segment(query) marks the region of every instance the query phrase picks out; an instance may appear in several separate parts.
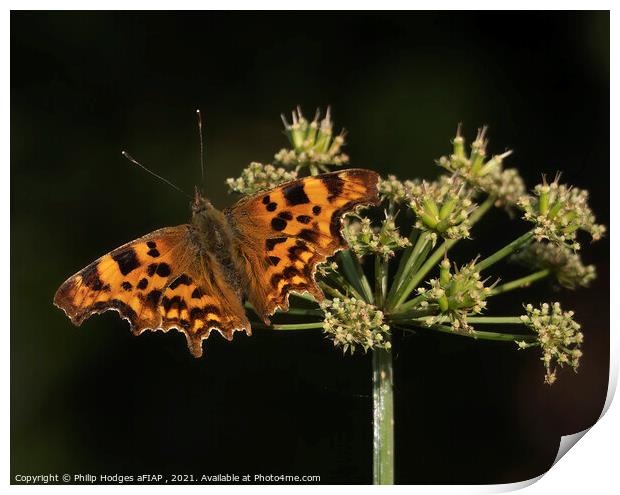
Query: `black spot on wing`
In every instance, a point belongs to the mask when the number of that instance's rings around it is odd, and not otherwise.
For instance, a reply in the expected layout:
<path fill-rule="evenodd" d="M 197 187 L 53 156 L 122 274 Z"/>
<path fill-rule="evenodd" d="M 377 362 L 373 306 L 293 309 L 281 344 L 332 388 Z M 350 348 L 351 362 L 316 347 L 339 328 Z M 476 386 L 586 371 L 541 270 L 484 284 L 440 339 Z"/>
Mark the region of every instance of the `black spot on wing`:
<path fill-rule="evenodd" d="M 283 218 L 276 217 L 271 220 L 271 225 L 273 229 L 277 231 L 281 231 L 285 229 L 287 225 L 287 224 L 286 220 L 281 219 Z"/>
<path fill-rule="evenodd" d="M 155 241 L 149 241 L 148 240 L 147 245 L 150 249 L 154 249 L 158 246 L 157 245 Z"/>
<path fill-rule="evenodd" d="M 277 203 L 273 202 L 270 202 L 266 207 L 267 211 L 273 212 L 274 211 L 277 209 Z"/>
<path fill-rule="evenodd" d="M 170 275 L 171 271 L 170 266 L 166 263 L 161 263 L 157 266 L 156 273 L 161 277 L 166 277 Z"/>
<path fill-rule="evenodd" d="M 344 187 L 344 180 L 337 175 L 327 175 L 323 177 L 322 176 L 321 180 L 327 189 L 329 194 L 328 195 L 328 199 L 330 202 L 341 195 Z"/>
<path fill-rule="evenodd" d="M 148 276 L 151 277 L 155 274 L 158 265 L 156 264 L 150 264 L 147 269 Z"/>
<path fill-rule="evenodd" d="M 296 218 L 297 221 L 303 224 L 307 224 L 311 222 L 312 219 L 313 218 L 307 215 L 298 215 Z"/>
<path fill-rule="evenodd" d="M 170 289 L 174 290 L 180 285 L 189 285 L 192 283 L 192 279 L 188 276 L 186 274 L 182 274 L 177 278 L 169 285 Z"/>
<path fill-rule="evenodd" d="M 286 201 L 288 205 L 293 206 L 301 204 L 306 204 L 310 202 L 308 197 L 304 190 L 304 184 L 300 181 L 284 188 L 283 193 Z"/>
<path fill-rule="evenodd" d="M 278 214 L 279 219 L 280 218 L 288 221 L 292 220 L 293 216 L 290 212 L 286 211 L 283 211 Z"/>
<path fill-rule="evenodd" d="M 137 285 L 137 288 L 141 290 L 145 290 L 148 285 L 148 281 L 146 278 L 142 278 Z"/>
<path fill-rule="evenodd" d="M 270 197 L 271 196 L 267 195 L 262 198 L 262 203 L 266 205 L 269 203 L 270 203 Z"/>
<path fill-rule="evenodd" d="M 289 279 L 301 274 L 299 270 L 297 268 L 288 266 L 290 267 L 285 268 L 283 272 L 284 277 Z"/>
<path fill-rule="evenodd" d="M 272 251 L 274 249 L 275 245 L 281 243 L 286 242 L 286 238 L 267 238 L 266 241 L 266 248 L 268 251 Z"/>
<path fill-rule="evenodd" d="M 121 272 L 125 276 L 140 266 L 135 250 L 131 247 L 128 247 L 112 253 L 111 255 L 114 260 L 118 265 Z"/>
<path fill-rule="evenodd" d="M 303 229 L 297 236 L 309 242 L 313 243 L 317 243 L 319 237 L 318 233 L 310 229 Z"/>
<path fill-rule="evenodd" d="M 289 255 L 288 256 L 291 261 L 294 262 L 300 259 L 300 254 L 307 251 L 307 249 L 303 246 L 296 245 L 294 246 L 289 247 L 288 251 Z"/>
<path fill-rule="evenodd" d="M 155 258 L 160 256 L 160 254 L 158 250 L 154 248 L 152 248 L 147 252 L 147 256 L 148 255 Z"/>
<path fill-rule="evenodd" d="M 270 265 L 277 266 L 281 259 L 279 257 L 273 256 L 269 256 L 268 255 L 267 260 Z"/>
<path fill-rule="evenodd" d="M 315 216 L 317 216 L 321 213 L 322 209 L 320 206 L 316 205 L 317 206 L 313 206 L 312 211 Z"/>
<path fill-rule="evenodd" d="M 107 285 L 103 284 L 99 276 L 98 269 L 98 263 L 94 263 L 82 270 L 81 275 L 83 283 L 87 286 L 94 291 L 102 291 L 100 290 L 109 291 L 111 286 Z"/>
<path fill-rule="evenodd" d="M 133 287 L 132 284 L 126 281 L 124 281 L 121 285 L 122 289 L 126 291 L 131 291 Z"/>
<path fill-rule="evenodd" d="M 151 291 L 150 291 L 146 298 L 147 302 L 151 304 L 153 307 L 158 305 L 162 294 L 160 290 L 153 290 Z"/>
<path fill-rule="evenodd" d="M 200 299 L 202 298 L 204 294 L 200 288 L 196 288 L 192 293 L 191 297 L 194 299 Z"/>

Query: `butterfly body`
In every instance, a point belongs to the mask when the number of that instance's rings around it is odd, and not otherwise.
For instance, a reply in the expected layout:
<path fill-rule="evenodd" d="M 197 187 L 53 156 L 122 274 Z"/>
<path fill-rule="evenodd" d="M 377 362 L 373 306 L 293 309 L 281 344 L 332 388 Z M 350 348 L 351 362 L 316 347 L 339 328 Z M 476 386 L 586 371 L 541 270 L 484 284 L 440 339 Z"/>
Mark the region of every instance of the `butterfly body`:
<path fill-rule="evenodd" d="M 195 357 L 202 355 L 202 342 L 214 328 L 230 341 L 235 331 L 245 330 L 249 336 L 251 329 L 242 302 L 248 300 L 266 324 L 277 308 L 288 309 L 288 295 L 293 291 L 310 293 L 319 301 L 324 297 L 314 279 L 316 267 L 335 252 L 347 246 L 340 232 L 343 215 L 361 206 L 378 203 L 376 173 L 361 169 L 350 169 L 292 181 L 241 200 L 231 208 L 220 211 L 197 192 L 193 202 L 191 223 L 158 230 L 118 248 L 100 258 L 65 281 L 55 294 L 54 303 L 66 313 L 74 324 L 79 325 L 92 314 L 114 310 L 130 322 L 132 332 L 137 335 L 146 330 L 167 330 L 174 328 L 185 334 L 190 350 Z"/>

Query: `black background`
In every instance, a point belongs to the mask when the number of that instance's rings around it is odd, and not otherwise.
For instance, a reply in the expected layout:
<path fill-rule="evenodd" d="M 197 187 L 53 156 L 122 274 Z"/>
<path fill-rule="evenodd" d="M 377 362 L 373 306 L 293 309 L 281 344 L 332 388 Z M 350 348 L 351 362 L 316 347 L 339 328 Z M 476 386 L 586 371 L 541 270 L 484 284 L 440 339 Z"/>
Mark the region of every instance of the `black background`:
<path fill-rule="evenodd" d="M 189 191 L 199 179 L 199 152 L 194 111 L 201 108 L 206 126 L 207 193 L 219 208 L 233 203 L 223 183 L 252 161 L 267 162 L 286 143 L 278 116 L 300 103 L 308 114 L 331 103 L 337 127 L 346 126 L 352 164 L 406 177 L 434 178 L 438 172 L 432 160 L 448 152 L 456 124 L 462 122 L 470 142 L 478 125 L 490 124 L 491 152 L 515 149 L 507 165 L 519 167 L 530 188 L 540 181 L 540 174 L 562 170 L 564 181 L 591 190 L 593 208 L 601 222 L 609 223 L 609 13 L 204 13 L 13 13 L 11 25 L 11 433 L 12 473 L 253 473 L 319 474 L 323 483 L 368 483 L 372 482 L 370 356 L 342 357 L 319 332 L 280 333 L 258 329 L 251 338 L 237 334 L 232 345 L 214 334 L 205 345 L 205 358 L 192 359 L 180 334 L 151 333 L 134 339 L 114 312 L 94 318 L 77 330 L 51 302 L 55 290 L 67 276 L 114 247 L 156 228 L 188 221 L 187 200 L 121 159 L 121 148 Z M 488 315 L 520 314 L 522 302 L 561 300 L 583 325 L 585 354 L 578 375 L 564 369 L 553 388 L 543 384 L 544 370 L 537 351 L 516 352 L 515 346 L 442 335 L 395 336 L 396 478 L 398 483 L 493 483 L 523 480 L 543 473 L 554 460 L 560 436 L 590 427 L 601 412 L 607 388 L 609 337 L 608 240 L 591 246 L 583 239 L 585 261 L 597 263 L 600 277 L 589 290 L 555 293 L 546 284 L 491 300 Z M 461 243 L 451 256 L 461 264 L 479 253 L 489 254 L 528 228 L 497 210 L 476 227 L 473 242 Z M 502 263 L 496 275 L 508 280 L 523 273 Z"/>

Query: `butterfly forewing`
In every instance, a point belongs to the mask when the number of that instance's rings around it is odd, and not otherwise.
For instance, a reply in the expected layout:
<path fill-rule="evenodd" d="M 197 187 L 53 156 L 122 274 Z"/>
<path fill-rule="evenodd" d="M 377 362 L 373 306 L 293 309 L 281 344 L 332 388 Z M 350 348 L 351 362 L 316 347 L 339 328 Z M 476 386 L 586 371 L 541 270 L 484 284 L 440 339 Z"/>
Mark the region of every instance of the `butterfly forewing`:
<path fill-rule="evenodd" d="M 226 338 L 231 338 L 235 329 L 250 329 L 238 296 L 216 281 L 221 275 L 217 266 L 208 255 L 202 256 L 192 238 L 191 225 L 180 226 L 161 229 L 118 248 L 95 261 L 63 283 L 56 293 L 54 303 L 65 311 L 74 324 L 79 325 L 93 314 L 115 309 L 130 322 L 132 332 L 137 335 L 146 330 L 168 330 L 174 327 L 185 333 L 191 353 L 198 357 L 202 354 L 201 341 L 208 337 L 211 329 L 218 329 Z"/>
<path fill-rule="evenodd" d="M 346 243 L 341 233 L 343 215 L 362 205 L 378 204 L 377 184 L 379 176 L 374 172 L 361 169 L 351 169 L 292 181 L 276 188 L 241 201 L 228 212 L 239 240 L 239 247 L 249 280 L 248 297 L 259 314 L 264 320 L 278 308 L 288 309 L 288 295 L 290 291 L 308 291 L 320 300 L 323 296 L 314 279 L 315 267 L 337 251 L 346 247 Z"/>

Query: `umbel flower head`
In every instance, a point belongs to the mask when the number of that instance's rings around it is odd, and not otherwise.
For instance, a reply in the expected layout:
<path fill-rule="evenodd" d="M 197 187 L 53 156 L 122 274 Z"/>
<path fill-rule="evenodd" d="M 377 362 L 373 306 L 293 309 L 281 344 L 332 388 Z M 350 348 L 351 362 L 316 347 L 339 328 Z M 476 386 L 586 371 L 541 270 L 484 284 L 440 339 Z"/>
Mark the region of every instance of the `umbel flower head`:
<path fill-rule="evenodd" d="M 467 322 L 468 315 L 481 313 L 486 306 L 486 298 L 490 293 L 493 287 L 487 287 L 480 278 L 480 274 L 476 269 L 474 260 L 458 269 L 454 266 L 454 273 L 450 272 L 450 261 L 446 258 L 440 263 L 440 277 L 429 281 L 430 289 L 419 288 L 418 293 L 424 298 L 419 305 L 420 309 L 431 309 L 438 311 L 437 315 L 425 320 L 429 326 L 450 321 L 454 331 L 460 331 L 473 332 L 473 328 Z"/>
<path fill-rule="evenodd" d="M 534 235 L 536 240 L 548 239 L 553 242 L 566 245 L 576 250 L 580 248 L 576 240 L 577 230 L 583 230 L 589 233 L 593 240 L 599 240 L 605 232 L 605 225 L 596 224 L 595 217 L 588 204 L 588 191 L 559 184 L 559 174 L 552 183 L 548 184 L 544 177 L 542 183 L 537 185 L 534 190 L 534 195 L 523 195 L 517 203 L 524 213 L 523 218 L 535 224 Z"/>
<path fill-rule="evenodd" d="M 544 363 L 546 371 L 545 383 L 552 385 L 556 379 L 556 370 L 554 362 L 561 367 L 566 363 L 576 372 L 579 365 L 579 360 L 582 355 L 580 348 L 583 339 L 583 335 L 580 330 L 580 325 L 573 318 L 574 313 L 570 311 L 563 312 L 559 303 L 555 302 L 551 305 L 544 303 L 539 308 L 535 308 L 530 304 L 525 305 L 526 315 L 521 316 L 521 321 L 539 335 L 537 343 L 529 344 L 523 341 L 517 342 L 520 349 L 524 349 L 533 345 L 539 345 L 544 353 L 541 359 Z"/>
<path fill-rule="evenodd" d="M 414 182 L 408 180 L 402 183 L 395 175 L 390 175 L 385 179 L 381 178 L 378 184 L 378 190 L 382 201 L 389 201 L 390 203 L 399 204 L 403 203 L 411 198 L 411 194 Z"/>
<path fill-rule="evenodd" d="M 282 114 L 286 134 L 293 149 L 281 149 L 275 156 L 275 162 L 290 167 L 294 166 L 297 171 L 304 166 L 317 167 L 325 172 L 329 171 L 327 165 L 338 166 L 348 163 L 349 157 L 340 151 L 344 143 L 344 131 L 333 137 L 333 126 L 329 106 L 324 118 L 320 120 L 320 110 L 316 112 L 314 119 L 310 122 L 304 117 L 299 106 L 292 114 L 292 123 L 289 123 Z"/>
<path fill-rule="evenodd" d="M 324 314 L 323 330 L 334 343 L 335 347 L 342 347 L 345 354 L 349 349 L 352 354 L 358 346 L 362 346 L 365 352 L 369 349 L 388 349 L 392 346 L 389 340 L 390 330 L 389 326 L 384 323 L 384 314 L 374 306 L 358 299 L 345 297 L 341 299 L 325 300 L 320 304 Z"/>
<path fill-rule="evenodd" d="M 550 270 L 560 286 L 570 289 L 574 289 L 579 286 L 586 287 L 596 278 L 596 269 L 594 265 L 584 265 L 579 254 L 564 245 L 547 242 L 537 242 L 530 244 L 522 250 L 511 257 L 512 261 L 516 262 L 522 265 L 536 269 L 545 269 Z"/>
<path fill-rule="evenodd" d="M 456 176 L 449 177 L 441 176 L 438 180 L 430 183 L 424 181 L 410 183 L 407 188 L 410 199 L 410 206 L 416 214 L 416 228 L 432 233 L 433 244 L 440 237 L 451 239 L 469 238 L 469 217 L 476 207 L 471 198 L 472 192 L 460 178 Z"/>
<path fill-rule="evenodd" d="M 359 257 L 365 256 L 371 254 L 376 254 L 382 256 L 385 261 L 394 255 L 397 249 L 401 249 L 410 245 L 410 241 L 400 235 L 394 221 L 393 217 L 389 216 L 382 222 L 381 227 L 372 227 L 370 218 L 358 217 L 354 219 L 349 216 L 345 225 L 343 232 L 344 236 L 348 243 L 350 249 Z"/>
<path fill-rule="evenodd" d="M 226 182 L 231 192 L 235 192 L 247 195 L 255 194 L 258 191 L 270 189 L 284 182 L 295 179 L 298 174 L 294 171 L 289 171 L 280 167 L 275 167 L 269 164 L 265 165 L 257 162 L 252 162 L 248 167 L 243 170 L 240 178 L 228 178 Z"/>
<path fill-rule="evenodd" d="M 465 151 L 465 139 L 461 134 L 459 125 L 456 136 L 453 141 L 453 153 L 449 157 L 443 156 L 436 163 L 449 171 L 458 175 L 477 189 L 483 191 L 496 198 L 496 205 L 513 205 L 525 191 L 524 183 L 517 170 L 503 168 L 503 160 L 513 152 L 507 151 L 499 155 L 495 155 L 486 161 L 487 149 L 486 126 L 479 129 L 476 139 L 472 142 L 469 157 Z"/>

